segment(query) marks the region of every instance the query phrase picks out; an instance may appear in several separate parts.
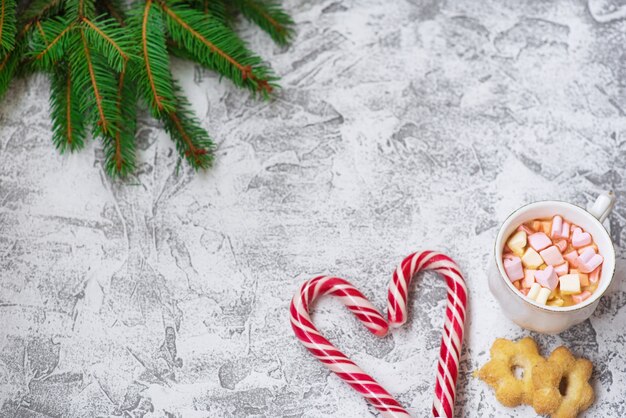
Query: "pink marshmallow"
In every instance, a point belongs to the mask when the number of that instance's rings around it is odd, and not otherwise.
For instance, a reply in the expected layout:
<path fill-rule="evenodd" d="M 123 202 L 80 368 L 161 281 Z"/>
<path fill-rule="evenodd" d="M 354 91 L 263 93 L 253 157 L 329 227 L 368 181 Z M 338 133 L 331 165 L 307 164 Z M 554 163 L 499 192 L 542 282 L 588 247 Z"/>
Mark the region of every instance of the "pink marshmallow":
<path fill-rule="evenodd" d="M 565 260 L 567 260 L 572 267 L 576 267 L 578 262 L 578 257 L 579 257 L 578 253 L 574 250 L 564 255 Z"/>
<path fill-rule="evenodd" d="M 563 222 L 561 234 L 560 233 L 561 238 L 563 238 L 568 239 L 570 235 L 570 224 L 567 222 Z"/>
<path fill-rule="evenodd" d="M 513 257 L 506 260 L 505 258 L 503 262 L 506 273 L 510 281 L 514 282 L 524 277 L 523 267 L 522 266 L 521 259 L 518 257 Z"/>
<path fill-rule="evenodd" d="M 578 248 L 588 245 L 592 242 L 591 234 L 584 232 L 579 228 L 573 229 L 571 241 L 573 247 Z"/>
<path fill-rule="evenodd" d="M 549 266 L 544 270 L 537 270 L 535 273 L 535 280 L 543 287 L 549 288 L 550 290 L 554 290 L 559 282 L 558 277 L 553 266 Z"/>
<path fill-rule="evenodd" d="M 594 249 L 590 247 L 587 249 L 579 256 L 577 261 L 578 265 L 578 269 L 583 273 L 590 273 L 598 267 L 603 263 L 603 257 L 600 255 L 595 253 Z"/>
<path fill-rule="evenodd" d="M 598 282 L 600 278 L 601 268 L 602 267 L 598 267 L 590 273 L 589 278 L 590 283 L 594 284 Z"/>
<path fill-rule="evenodd" d="M 561 264 L 554 267 L 555 271 L 558 276 L 562 276 L 563 275 L 568 274 L 569 270 L 569 266 L 568 262 L 565 262 Z"/>
<path fill-rule="evenodd" d="M 563 239 L 560 240 L 555 243 L 555 244 L 561 253 L 565 251 L 567 248 L 567 241 Z"/>
<path fill-rule="evenodd" d="M 591 292 L 587 291 L 585 291 L 577 295 L 572 295 L 572 300 L 573 298 L 574 303 L 578 304 L 589 298 L 591 296 Z"/>
<path fill-rule="evenodd" d="M 517 257 L 511 252 L 507 252 L 503 254 L 503 259 L 511 259 Z"/>
<path fill-rule="evenodd" d="M 535 283 L 535 279 L 534 274 L 537 270 L 527 269 L 526 268 L 524 278 L 522 283 L 522 287 L 528 289 Z"/>
<path fill-rule="evenodd" d="M 521 230 L 527 233 L 527 235 L 533 234 L 534 232 L 532 229 L 528 228 L 525 224 L 521 224 L 517 229 L 517 231 L 519 231 Z"/>
<path fill-rule="evenodd" d="M 553 239 L 561 238 L 562 227 L 563 221 L 562 217 L 558 215 L 557 215 L 553 217 L 550 237 Z"/>
<path fill-rule="evenodd" d="M 553 244 L 550 239 L 544 232 L 538 232 L 528 236 L 528 241 L 531 247 L 537 251 L 542 250 Z"/>
<path fill-rule="evenodd" d="M 553 245 L 539 252 L 546 264 L 554 266 L 561 264 L 565 261 L 559 250 L 555 245 Z"/>

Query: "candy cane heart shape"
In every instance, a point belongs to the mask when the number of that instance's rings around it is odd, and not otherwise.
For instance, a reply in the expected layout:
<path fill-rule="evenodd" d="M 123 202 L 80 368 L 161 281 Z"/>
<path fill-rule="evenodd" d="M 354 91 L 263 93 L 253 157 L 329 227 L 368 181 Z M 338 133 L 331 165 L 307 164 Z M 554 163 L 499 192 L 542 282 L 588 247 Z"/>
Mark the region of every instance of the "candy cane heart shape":
<path fill-rule="evenodd" d="M 314 301 L 323 295 L 331 295 L 339 298 L 342 303 L 374 334 L 380 337 L 386 336 L 388 329 L 387 322 L 377 309 L 355 287 L 345 280 L 335 277 L 319 276 L 305 282 L 293 298 L 290 308 L 291 324 L 296 336 L 308 350 L 328 368 L 335 373 L 364 397 L 387 418 L 409 418 L 410 416 L 404 408 L 381 386 L 371 377 L 321 335 L 311 320 L 309 310 Z"/>
<path fill-rule="evenodd" d="M 464 280 L 456 263 L 446 255 L 431 251 L 415 252 L 406 257 L 394 273 L 388 292 L 388 319 L 391 327 L 400 327 L 407 321 L 407 302 L 408 288 L 411 280 L 420 270 L 433 270 L 439 273 L 445 279 L 447 286 L 447 301 L 435 390 L 435 396 L 432 411 L 434 417 L 452 418 L 463 336 L 468 295 Z"/>

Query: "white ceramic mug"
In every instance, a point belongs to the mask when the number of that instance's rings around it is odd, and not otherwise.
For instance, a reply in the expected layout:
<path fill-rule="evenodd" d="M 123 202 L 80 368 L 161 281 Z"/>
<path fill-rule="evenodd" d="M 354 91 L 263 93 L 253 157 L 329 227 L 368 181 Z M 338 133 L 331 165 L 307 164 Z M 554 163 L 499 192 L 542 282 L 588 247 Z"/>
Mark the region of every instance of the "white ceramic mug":
<path fill-rule="evenodd" d="M 523 328 L 541 333 L 556 334 L 589 318 L 598 305 L 600 297 L 605 293 L 613 279 L 615 268 L 615 251 L 610 235 L 602 224 L 615 204 L 615 196 L 610 191 L 599 196 L 595 203 L 587 210 L 567 202 L 555 201 L 544 201 L 528 204 L 514 211 L 506 220 L 501 227 L 496 238 L 495 247 L 488 274 L 489 288 L 507 317 Z M 538 304 L 522 295 L 513 285 L 506 275 L 502 261 L 502 256 L 505 242 L 520 224 L 539 218 L 551 218 L 557 214 L 579 226 L 591 234 L 600 254 L 604 257 L 599 285 L 591 297 L 579 304 L 566 307 L 554 307 Z"/>

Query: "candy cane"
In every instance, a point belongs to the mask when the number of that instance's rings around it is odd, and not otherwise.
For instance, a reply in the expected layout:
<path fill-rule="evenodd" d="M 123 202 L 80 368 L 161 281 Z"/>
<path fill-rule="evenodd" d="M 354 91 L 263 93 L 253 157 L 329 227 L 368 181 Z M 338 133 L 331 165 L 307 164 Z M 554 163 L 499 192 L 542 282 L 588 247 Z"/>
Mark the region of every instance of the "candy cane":
<path fill-rule="evenodd" d="M 379 312 L 357 289 L 344 279 L 334 277 L 318 276 L 304 283 L 294 297 L 290 306 L 291 320 L 292 327 L 297 337 L 307 349 L 327 367 L 367 399 L 386 418 L 410 418 L 409 414 L 388 392 L 358 366 L 320 334 L 312 322 L 309 313 L 310 306 L 317 298 L 327 294 L 339 297 L 342 303 L 347 306 L 368 329 L 377 336 L 385 336 L 388 330 L 388 324 L 384 318 Z"/>
<path fill-rule="evenodd" d="M 449 418 L 453 417 L 453 411 L 460 356 L 462 347 L 467 300 L 468 296 L 464 280 L 456 263 L 444 254 L 430 251 L 425 251 L 412 254 L 404 259 L 393 275 L 388 292 L 388 318 L 391 327 L 399 327 L 407 321 L 407 303 L 408 287 L 411 280 L 420 270 L 435 270 L 443 276 L 447 284 L 447 305 L 436 380 L 435 395 L 432 411 L 434 417 L 444 417 Z"/>
<path fill-rule="evenodd" d="M 350 283 L 340 278 L 319 276 L 304 283 L 293 299 L 290 307 L 292 327 L 296 335 L 309 351 L 331 370 L 360 393 L 381 412 L 384 418 L 405 418 L 409 416 L 406 410 L 382 387 L 320 334 L 312 322 L 309 313 L 310 305 L 319 297 L 327 294 L 339 296 L 341 300 L 371 332 L 382 337 L 387 333 L 388 327 L 387 323 L 375 307 Z M 388 290 L 388 316 L 391 326 L 398 327 L 406 322 L 408 286 L 413 276 L 422 269 L 435 270 L 445 277 L 448 289 L 448 298 L 435 391 L 435 398 L 432 411 L 434 417 L 452 417 L 464 327 L 467 290 L 458 266 L 448 257 L 440 253 L 428 251 L 413 254 L 404 259 L 394 274 Z"/>

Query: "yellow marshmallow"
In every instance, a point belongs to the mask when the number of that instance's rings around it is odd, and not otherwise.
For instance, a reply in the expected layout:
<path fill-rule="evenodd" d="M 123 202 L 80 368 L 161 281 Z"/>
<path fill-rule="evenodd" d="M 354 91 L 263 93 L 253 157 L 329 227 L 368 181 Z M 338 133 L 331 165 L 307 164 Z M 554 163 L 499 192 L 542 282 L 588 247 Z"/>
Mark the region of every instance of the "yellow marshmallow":
<path fill-rule="evenodd" d="M 510 250 L 516 255 L 520 257 L 524 254 L 524 248 L 527 244 L 527 235 L 525 231 L 521 230 L 511 236 L 511 238 L 507 241 L 507 245 Z"/>
<path fill-rule="evenodd" d="M 539 293 L 542 288 L 538 283 L 534 283 L 531 287 L 529 293 L 528 291 L 527 297 L 528 297 L 533 300 L 537 300 L 536 299 Z"/>
<path fill-rule="evenodd" d="M 547 288 L 542 287 L 539 291 L 536 299 L 535 300 L 538 304 L 545 305 L 551 292 L 551 290 Z"/>
<path fill-rule="evenodd" d="M 560 277 L 559 280 L 560 286 L 560 290 L 562 295 L 570 295 L 577 294 L 581 293 L 580 280 L 578 274 L 568 274 Z"/>
<path fill-rule="evenodd" d="M 525 252 L 521 259 L 524 266 L 529 269 L 536 269 L 543 264 L 543 260 L 537 251 L 535 251 L 532 247 L 528 247 Z"/>

